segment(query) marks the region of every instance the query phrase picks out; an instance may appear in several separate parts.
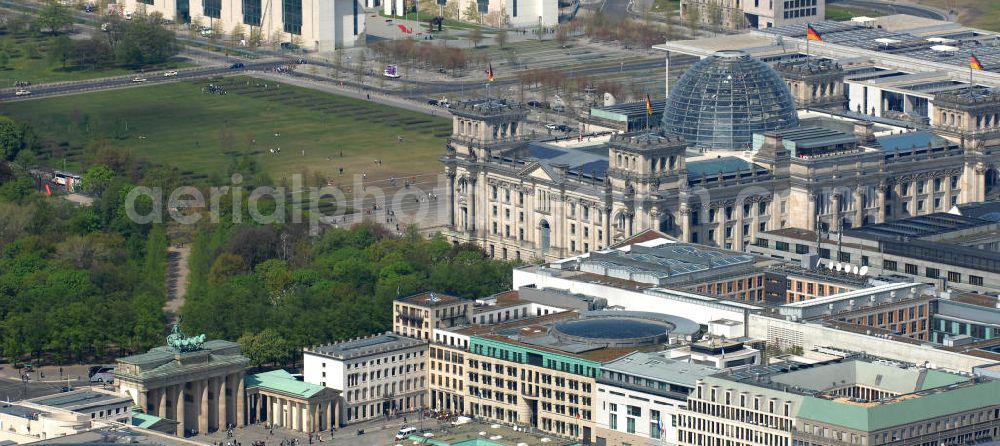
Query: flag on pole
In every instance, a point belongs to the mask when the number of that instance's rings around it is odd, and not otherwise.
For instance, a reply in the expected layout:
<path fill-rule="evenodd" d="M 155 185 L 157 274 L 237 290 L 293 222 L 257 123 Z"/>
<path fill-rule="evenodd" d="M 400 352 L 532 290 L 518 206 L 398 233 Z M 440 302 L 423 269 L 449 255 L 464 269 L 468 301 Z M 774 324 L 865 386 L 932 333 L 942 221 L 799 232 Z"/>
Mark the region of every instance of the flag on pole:
<path fill-rule="evenodd" d="M 646 107 L 647 115 L 652 115 L 653 113 L 653 109 L 650 97 L 647 93 L 646 98 Z"/>
<path fill-rule="evenodd" d="M 807 32 L 806 36 L 808 41 L 818 41 L 822 42 L 823 40 L 821 36 L 811 25 L 812 24 L 807 24 Z"/>
<path fill-rule="evenodd" d="M 493 73 L 491 62 L 488 66 L 487 79 L 489 82 L 493 82 L 495 80 L 494 75 L 494 71 Z"/>
<path fill-rule="evenodd" d="M 974 54 L 970 54 L 970 68 L 974 70 L 983 70 L 983 66 L 979 60 Z"/>

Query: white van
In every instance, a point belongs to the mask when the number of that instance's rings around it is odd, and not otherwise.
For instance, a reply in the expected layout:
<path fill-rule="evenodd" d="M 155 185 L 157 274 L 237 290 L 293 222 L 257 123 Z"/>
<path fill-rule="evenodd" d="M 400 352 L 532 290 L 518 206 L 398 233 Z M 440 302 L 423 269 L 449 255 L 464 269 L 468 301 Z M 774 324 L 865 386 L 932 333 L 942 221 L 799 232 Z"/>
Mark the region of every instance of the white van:
<path fill-rule="evenodd" d="M 394 438 L 397 441 L 404 440 L 410 437 L 409 436 L 417 433 L 417 429 L 413 427 L 403 426 L 397 433 Z"/>
<path fill-rule="evenodd" d="M 114 367 L 99 367 L 90 378 L 90 383 L 95 383 L 110 384 L 114 382 Z"/>

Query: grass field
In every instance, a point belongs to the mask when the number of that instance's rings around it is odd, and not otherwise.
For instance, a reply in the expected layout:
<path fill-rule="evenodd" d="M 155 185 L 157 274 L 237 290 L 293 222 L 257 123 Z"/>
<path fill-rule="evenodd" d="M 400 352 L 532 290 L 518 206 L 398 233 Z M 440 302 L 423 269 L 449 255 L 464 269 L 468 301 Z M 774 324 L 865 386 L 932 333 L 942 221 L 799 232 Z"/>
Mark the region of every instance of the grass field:
<path fill-rule="evenodd" d="M 947 11 L 953 10 L 959 14 L 959 22 L 965 25 L 995 31 L 1000 31 L 1000 1 L 994 0 L 917 0 L 918 3 L 940 8 Z"/>
<path fill-rule="evenodd" d="M 111 76 L 132 74 L 135 70 L 115 66 L 95 69 L 73 66 L 64 67 L 58 62 L 50 61 L 46 53 L 56 37 L 47 35 L 33 36 L 19 36 L 3 35 L 0 39 L 0 50 L 7 52 L 9 59 L 7 66 L 0 69 L 0 87 L 12 87 L 15 81 L 29 81 L 35 84 L 88 79 Z M 152 67 L 147 67 L 146 71 L 161 69 L 175 69 L 192 65 L 181 62 L 169 62 L 163 65 Z"/>
<path fill-rule="evenodd" d="M 155 164 L 177 166 L 184 177 L 193 182 L 203 181 L 213 174 L 224 175 L 235 157 L 246 154 L 254 157 L 261 169 L 277 181 L 304 170 L 347 183 L 353 174 L 367 173 L 368 180 L 433 173 L 440 170 L 439 155 L 443 154 L 451 126 L 449 120 L 374 103 L 246 77 L 213 80 L 226 87 L 227 95 L 210 94 L 202 91 L 209 81 L 192 81 L 3 104 L 0 113 L 31 124 L 44 141 L 45 147 L 39 158 L 48 158 L 50 165 L 61 166 L 65 157 L 71 170 L 82 171 L 88 167 L 87 146 L 98 143 L 130 151 L 135 158 Z M 280 154 L 271 154 L 272 148 L 281 148 Z M 339 176 L 339 167 L 344 167 L 344 177 Z M 376 159 L 382 160 L 382 166 L 374 165 Z"/>
<path fill-rule="evenodd" d="M 885 14 L 878 11 L 862 8 L 848 7 L 833 5 L 826 5 L 826 20 L 847 21 L 859 16 L 874 17 L 884 16 Z"/>

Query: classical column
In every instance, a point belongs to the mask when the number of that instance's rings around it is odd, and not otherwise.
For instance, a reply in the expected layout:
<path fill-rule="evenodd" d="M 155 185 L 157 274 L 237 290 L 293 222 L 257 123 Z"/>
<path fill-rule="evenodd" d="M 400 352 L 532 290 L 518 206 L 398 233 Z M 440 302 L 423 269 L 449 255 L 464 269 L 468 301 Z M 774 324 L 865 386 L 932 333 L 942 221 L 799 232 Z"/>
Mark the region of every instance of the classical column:
<path fill-rule="evenodd" d="M 808 201 L 807 205 L 808 213 L 808 222 L 807 224 L 809 229 L 815 231 L 819 231 L 820 228 L 818 227 L 817 222 L 816 195 L 811 192 L 808 195 Z"/>
<path fill-rule="evenodd" d="M 832 197 L 833 201 L 831 212 L 831 221 L 830 230 L 832 231 L 839 232 L 841 227 L 841 222 L 840 207 L 842 198 L 839 193 L 834 193 Z"/>
<path fill-rule="evenodd" d="M 738 201 L 733 205 L 736 216 L 736 221 L 734 229 L 733 243 L 732 250 L 743 252 L 744 251 L 743 244 L 744 235 L 743 234 L 744 214 L 744 210 L 743 208 L 745 201 Z"/>
<path fill-rule="evenodd" d="M 855 208 L 853 226 L 855 228 L 859 227 L 863 224 L 864 206 L 864 194 L 862 190 L 863 185 L 858 185 L 855 191 L 854 202 Z"/>
<path fill-rule="evenodd" d="M 304 432 L 313 432 L 315 429 L 313 424 L 314 422 L 314 418 L 313 414 L 314 408 L 307 400 L 305 408 L 305 415 Z"/>
<path fill-rule="evenodd" d="M 456 206 L 455 187 L 455 173 L 449 170 L 447 173 L 448 179 L 448 190 L 446 191 L 448 203 L 448 223 L 451 228 L 455 228 L 455 210 Z"/>
<path fill-rule="evenodd" d="M 148 407 L 149 401 L 152 400 L 150 393 L 154 391 L 151 390 L 142 391 L 138 392 L 136 404 L 140 407 L 143 412 L 148 412 Z"/>
<path fill-rule="evenodd" d="M 197 388 L 199 405 L 198 412 L 198 426 L 199 434 L 207 434 L 209 431 L 209 383 L 208 379 L 206 379 L 198 382 L 198 390 Z"/>
<path fill-rule="evenodd" d="M 946 171 L 942 179 L 944 183 L 945 194 L 943 206 L 943 211 L 946 212 L 950 210 L 951 206 L 951 198 L 953 191 L 951 183 L 951 175 L 948 175 Z"/>
<path fill-rule="evenodd" d="M 877 222 L 875 223 L 884 223 L 886 220 L 886 186 L 883 182 L 877 185 L 877 207 L 878 205 Z"/>
<path fill-rule="evenodd" d="M 176 420 L 178 423 L 177 428 L 178 436 L 184 437 L 188 427 L 186 423 L 185 394 L 184 384 L 177 385 L 176 398 Z"/>
<path fill-rule="evenodd" d="M 241 372 L 233 375 L 233 379 L 237 380 L 237 391 L 234 393 L 233 398 L 235 402 L 236 411 L 234 424 L 239 427 L 244 426 L 244 411 L 245 385 L 244 374 Z"/>
<path fill-rule="evenodd" d="M 691 242 L 691 223 L 689 206 L 686 202 L 682 202 L 679 211 L 681 219 L 681 241 L 687 243 Z"/>
<path fill-rule="evenodd" d="M 218 424 L 220 429 L 228 428 L 230 423 L 228 415 L 228 398 L 226 394 L 229 375 L 224 375 L 224 376 L 217 378 L 216 397 L 218 413 Z"/>
<path fill-rule="evenodd" d="M 335 426 L 335 420 L 331 417 L 332 409 L 332 405 L 335 404 L 335 401 L 330 401 L 322 404 L 322 409 L 324 413 L 323 417 L 326 421 L 325 429 L 330 429 Z"/>
<path fill-rule="evenodd" d="M 162 418 L 168 418 L 166 405 L 168 397 L 169 387 L 164 387 L 157 390 L 157 395 L 156 404 L 157 408 L 156 415 Z"/>

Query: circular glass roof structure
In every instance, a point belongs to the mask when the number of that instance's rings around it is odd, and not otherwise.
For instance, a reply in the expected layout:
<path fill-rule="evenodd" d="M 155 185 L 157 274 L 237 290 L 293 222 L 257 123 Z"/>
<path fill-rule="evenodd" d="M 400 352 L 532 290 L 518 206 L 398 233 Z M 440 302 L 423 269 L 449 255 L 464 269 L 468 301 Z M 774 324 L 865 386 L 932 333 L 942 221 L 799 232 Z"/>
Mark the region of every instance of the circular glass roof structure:
<path fill-rule="evenodd" d="M 682 136 L 691 146 L 714 149 L 743 149 L 751 146 L 753 134 L 796 127 L 798 123 L 793 97 L 780 75 L 764 62 L 749 55 L 743 51 L 720 51 L 694 64 L 670 90 L 662 121 L 663 128 L 667 131 Z"/>
<path fill-rule="evenodd" d="M 583 319 L 557 324 L 556 329 L 560 332 L 572 336 L 596 339 L 610 339 L 643 338 L 653 336 L 663 335 L 672 328 L 666 324 L 636 319 L 607 317 L 609 318 L 599 318 Z"/>

